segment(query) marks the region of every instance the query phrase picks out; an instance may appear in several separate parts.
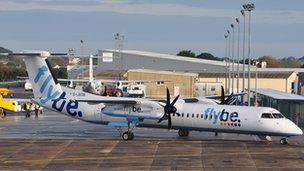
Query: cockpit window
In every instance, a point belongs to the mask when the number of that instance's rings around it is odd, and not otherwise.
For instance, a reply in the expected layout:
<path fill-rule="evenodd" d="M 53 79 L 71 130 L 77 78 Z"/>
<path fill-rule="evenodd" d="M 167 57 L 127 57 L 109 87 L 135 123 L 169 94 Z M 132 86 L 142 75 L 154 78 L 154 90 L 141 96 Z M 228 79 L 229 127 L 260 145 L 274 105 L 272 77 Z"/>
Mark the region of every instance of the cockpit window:
<path fill-rule="evenodd" d="M 284 118 L 284 116 L 280 113 L 274 113 L 272 114 L 274 118 Z"/>
<path fill-rule="evenodd" d="M 261 118 L 273 118 L 272 114 L 270 113 L 263 113 L 261 116 Z"/>

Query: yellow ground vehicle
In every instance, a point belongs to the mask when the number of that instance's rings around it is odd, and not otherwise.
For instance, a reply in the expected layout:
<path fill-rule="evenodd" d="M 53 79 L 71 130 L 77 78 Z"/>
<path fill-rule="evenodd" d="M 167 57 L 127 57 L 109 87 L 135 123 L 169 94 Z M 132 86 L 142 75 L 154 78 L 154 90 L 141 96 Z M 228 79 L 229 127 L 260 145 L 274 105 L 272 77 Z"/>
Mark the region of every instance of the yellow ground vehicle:
<path fill-rule="evenodd" d="M 6 115 L 6 111 L 8 111 L 17 112 L 21 110 L 21 106 L 19 105 L 18 101 L 14 100 L 6 99 L 3 98 L 6 96 L 10 93 L 10 90 L 5 88 L 0 88 L 0 115 L 1 117 L 5 117 Z"/>

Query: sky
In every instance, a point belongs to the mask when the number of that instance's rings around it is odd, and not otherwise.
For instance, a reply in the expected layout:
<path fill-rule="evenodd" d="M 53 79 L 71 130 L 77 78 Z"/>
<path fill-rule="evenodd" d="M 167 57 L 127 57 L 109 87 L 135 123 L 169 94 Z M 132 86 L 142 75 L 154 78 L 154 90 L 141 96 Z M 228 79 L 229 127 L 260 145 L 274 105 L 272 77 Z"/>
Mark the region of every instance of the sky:
<path fill-rule="evenodd" d="M 69 49 L 74 48 L 77 54 L 96 54 L 98 49 L 114 49 L 114 33 L 118 32 L 124 35 L 123 49 L 140 50 L 163 53 L 174 54 L 183 49 L 188 49 L 197 53 L 208 52 L 220 57 L 225 56 L 225 40 L 224 35 L 227 29 L 231 30 L 230 24 L 235 22 L 236 17 L 240 18 L 241 24 L 240 49 L 242 49 L 243 17 L 240 12 L 243 3 L 255 3 L 256 9 L 252 12 L 251 57 L 259 57 L 265 55 L 269 55 L 279 58 L 291 56 L 298 57 L 304 56 L 304 0 L 296 0 L 226 0 L 0 0 L 0 46 L 16 51 L 27 50 L 48 50 L 54 52 L 65 52 Z M 80 40 L 84 41 L 82 51 Z M 237 37 L 235 37 L 236 50 L 237 52 Z"/>

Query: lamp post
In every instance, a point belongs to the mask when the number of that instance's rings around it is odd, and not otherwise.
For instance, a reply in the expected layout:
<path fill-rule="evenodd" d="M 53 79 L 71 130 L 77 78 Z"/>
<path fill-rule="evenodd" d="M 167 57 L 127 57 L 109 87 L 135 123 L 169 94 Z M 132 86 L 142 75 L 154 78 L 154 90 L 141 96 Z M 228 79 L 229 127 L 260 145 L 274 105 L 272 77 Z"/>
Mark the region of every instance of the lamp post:
<path fill-rule="evenodd" d="M 258 85 L 257 86 L 258 82 L 257 84 L 258 78 L 258 72 L 257 68 L 258 68 L 259 61 L 255 61 L 255 106 L 257 106 L 258 105 L 257 100 L 257 87 Z"/>
<path fill-rule="evenodd" d="M 228 54 L 227 56 L 228 49 L 227 51 L 228 47 L 228 34 L 226 34 L 224 35 L 225 41 L 225 92 L 227 89 L 227 80 L 228 72 L 227 74 L 228 70 L 228 62 L 227 64 L 228 61 L 227 60 L 228 56 L 227 58 Z"/>
<path fill-rule="evenodd" d="M 245 35 L 246 31 L 246 19 L 244 10 L 241 10 L 241 13 L 243 17 L 243 47 L 242 51 L 243 61 L 242 60 L 243 66 L 242 68 L 243 72 L 242 87 L 242 91 L 245 92 L 245 43 L 246 33 Z M 244 104 L 244 101 L 243 102 Z"/>
<path fill-rule="evenodd" d="M 122 53 L 123 45 L 124 37 L 125 39 L 124 35 L 123 35 L 119 33 L 115 33 L 114 35 L 115 47 L 116 57 L 121 60 L 117 63 L 119 64 L 120 63 L 118 70 L 120 70 L 119 75 L 120 78 L 122 78 L 122 72 L 124 68 L 123 63 L 123 57 Z M 117 53 L 118 51 L 118 55 Z"/>
<path fill-rule="evenodd" d="M 85 63 L 84 60 L 81 60 L 81 66 L 82 64 L 81 70 L 81 74 L 80 74 L 83 80 L 85 68 L 84 67 Z M 84 41 L 82 40 L 80 40 L 81 46 L 81 56 L 84 56 L 83 52 L 84 46 Z M 78 77 L 79 79 L 79 74 Z"/>
<path fill-rule="evenodd" d="M 248 102 L 248 106 L 250 106 L 250 79 L 251 75 L 250 70 L 250 64 L 251 66 L 250 61 L 251 61 L 250 58 L 250 42 L 251 34 L 250 36 L 251 32 L 251 10 L 252 12 L 255 8 L 255 5 L 252 3 L 248 3 L 250 4 L 245 4 L 243 5 L 244 11 L 248 11 L 249 15 L 248 28 L 248 100 L 247 98 Z"/>
<path fill-rule="evenodd" d="M 227 54 L 228 59 L 227 57 L 228 61 L 228 93 L 230 93 L 231 85 L 231 68 L 230 53 L 230 45 L 231 43 L 230 32 L 231 31 L 227 30 L 228 38 L 228 54 L 227 52 L 228 56 Z"/>
<path fill-rule="evenodd" d="M 234 93 L 234 79 L 235 75 L 234 66 L 234 48 L 235 50 L 234 44 L 235 36 L 234 31 L 235 33 L 234 28 L 234 24 L 229 25 L 231 26 L 232 30 L 232 57 L 231 55 L 232 63 L 232 93 Z"/>
<path fill-rule="evenodd" d="M 237 28 L 238 31 L 237 36 L 237 93 L 239 93 L 239 61 L 240 55 L 239 51 L 240 47 L 239 43 L 241 42 L 239 41 L 240 35 L 240 23 L 239 18 L 236 18 Z"/>

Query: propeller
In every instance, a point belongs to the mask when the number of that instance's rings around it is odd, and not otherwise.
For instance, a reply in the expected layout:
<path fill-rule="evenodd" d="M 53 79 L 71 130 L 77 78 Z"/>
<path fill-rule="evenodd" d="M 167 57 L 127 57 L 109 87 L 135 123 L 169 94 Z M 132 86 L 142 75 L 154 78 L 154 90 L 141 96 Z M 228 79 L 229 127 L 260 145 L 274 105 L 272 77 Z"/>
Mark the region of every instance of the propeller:
<path fill-rule="evenodd" d="M 233 100 L 234 96 L 233 98 L 233 93 L 231 93 L 225 100 L 225 95 L 223 86 L 221 86 L 221 103 L 219 104 L 223 105 L 227 105 L 232 104 L 230 103 L 235 100 Z"/>
<path fill-rule="evenodd" d="M 170 103 L 170 93 L 168 88 L 165 90 L 167 91 L 166 96 L 166 104 L 165 106 L 161 105 L 164 107 L 164 114 L 158 121 L 158 123 L 162 122 L 164 120 L 168 120 L 168 129 L 171 129 L 172 127 L 171 114 L 176 114 L 177 116 L 181 116 L 180 115 L 177 111 L 176 107 L 174 105 L 178 99 L 180 95 L 176 96 L 174 100 Z"/>

